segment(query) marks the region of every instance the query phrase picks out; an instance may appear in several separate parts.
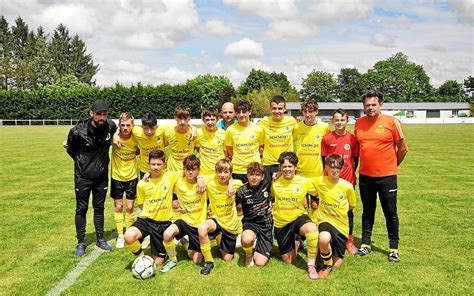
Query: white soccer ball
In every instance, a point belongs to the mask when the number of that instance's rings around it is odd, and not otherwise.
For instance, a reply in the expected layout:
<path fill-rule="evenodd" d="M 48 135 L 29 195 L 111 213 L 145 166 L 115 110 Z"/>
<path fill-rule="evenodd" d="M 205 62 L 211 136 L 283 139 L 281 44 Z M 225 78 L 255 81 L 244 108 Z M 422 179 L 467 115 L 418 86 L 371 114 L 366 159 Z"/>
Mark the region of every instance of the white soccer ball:
<path fill-rule="evenodd" d="M 145 279 L 150 277 L 153 276 L 154 272 L 155 272 L 156 266 L 153 259 L 149 256 L 145 255 L 141 256 L 140 256 L 135 259 L 132 265 L 132 272 L 134 276 L 140 279 Z"/>

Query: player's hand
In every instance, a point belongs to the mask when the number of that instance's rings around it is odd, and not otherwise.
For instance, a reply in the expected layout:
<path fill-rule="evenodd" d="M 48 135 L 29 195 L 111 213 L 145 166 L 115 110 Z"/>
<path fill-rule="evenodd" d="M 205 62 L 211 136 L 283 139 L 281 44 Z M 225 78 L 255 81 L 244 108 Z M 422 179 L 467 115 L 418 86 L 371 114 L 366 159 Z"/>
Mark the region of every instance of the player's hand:
<path fill-rule="evenodd" d="M 317 201 L 311 200 L 311 208 L 315 210 L 316 209 L 317 209 L 319 205 Z"/>
<path fill-rule="evenodd" d="M 64 140 L 62 144 L 65 149 L 68 149 L 69 147 L 68 143 L 67 145 L 67 140 L 65 140 L 65 142 Z"/>
<path fill-rule="evenodd" d="M 232 178 L 231 178 L 229 182 L 229 184 L 227 188 L 227 192 L 226 192 L 228 197 L 231 197 L 235 195 L 235 190 L 233 185 Z"/>
<path fill-rule="evenodd" d="M 121 148 L 120 139 L 119 133 L 117 132 L 113 135 L 112 144 L 118 148 Z"/>
<path fill-rule="evenodd" d="M 177 209 L 178 211 L 179 212 L 183 214 L 188 212 L 187 211 L 187 210 L 182 207 L 181 204 L 179 204 Z"/>
<path fill-rule="evenodd" d="M 272 179 L 273 181 L 277 180 L 282 174 L 281 172 L 275 172 L 274 174 L 273 172 Z"/>
<path fill-rule="evenodd" d="M 146 173 L 145 173 L 142 179 L 144 182 L 148 182 L 149 180 L 149 178 L 151 174 L 148 172 Z"/>
<path fill-rule="evenodd" d="M 206 185 L 204 179 L 205 178 L 199 175 L 197 178 L 197 193 L 199 194 L 203 194 L 206 190 Z"/>
<path fill-rule="evenodd" d="M 208 210 L 207 213 L 207 217 L 209 218 L 213 216 L 213 212 L 210 210 Z"/>
<path fill-rule="evenodd" d="M 189 141 L 194 141 L 196 139 L 197 135 L 197 128 L 194 126 L 190 125 L 191 129 L 191 133 L 188 138 Z"/>

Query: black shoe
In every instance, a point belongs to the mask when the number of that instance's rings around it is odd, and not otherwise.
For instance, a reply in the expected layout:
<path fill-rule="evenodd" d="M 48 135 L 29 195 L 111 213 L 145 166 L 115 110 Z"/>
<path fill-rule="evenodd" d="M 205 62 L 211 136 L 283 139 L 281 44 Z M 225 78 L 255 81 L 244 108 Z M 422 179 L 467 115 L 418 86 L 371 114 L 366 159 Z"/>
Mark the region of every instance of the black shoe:
<path fill-rule="evenodd" d="M 214 267 L 214 263 L 212 262 L 206 262 L 200 272 L 201 274 L 206 275 L 210 274 L 211 271 Z"/>
<path fill-rule="evenodd" d="M 112 247 L 108 245 L 106 241 L 104 239 L 100 239 L 96 242 L 96 246 L 101 250 L 105 252 L 109 252 L 112 251 Z"/>
<path fill-rule="evenodd" d="M 74 256 L 78 257 L 82 257 L 85 253 L 85 251 L 86 247 L 84 243 L 78 243 L 75 250 L 74 255 Z"/>
<path fill-rule="evenodd" d="M 390 252 L 388 256 L 389 263 L 390 262 L 398 262 L 400 261 L 400 257 L 398 252 Z"/>
<path fill-rule="evenodd" d="M 358 250 L 356 254 L 356 256 L 361 257 L 366 255 L 370 253 L 371 251 L 371 247 L 369 246 L 361 246 Z"/>

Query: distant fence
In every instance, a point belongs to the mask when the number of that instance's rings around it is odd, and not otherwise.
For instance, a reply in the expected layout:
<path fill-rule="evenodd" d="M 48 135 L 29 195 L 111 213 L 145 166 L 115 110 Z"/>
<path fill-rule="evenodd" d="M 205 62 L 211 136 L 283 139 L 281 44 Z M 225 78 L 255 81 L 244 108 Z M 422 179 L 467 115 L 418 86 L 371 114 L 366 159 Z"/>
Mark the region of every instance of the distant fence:
<path fill-rule="evenodd" d="M 47 126 L 74 125 L 81 120 L 75 119 L 33 119 L 29 120 L 19 119 L 0 119 L 0 126 Z M 402 123 L 407 124 L 474 124 L 474 117 L 464 117 L 442 118 L 398 118 Z M 175 121 L 172 119 L 159 119 L 158 122 L 160 124 L 171 124 Z M 202 125 L 203 123 L 201 119 L 191 119 L 190 123 L 193 125 L 198 126 Z M 135 119 L 135 125 L 141 125 L 141 119 Z M 326 118 L 321 119 L 326 122 L 330 122 L 330 117 Z M 259 118 L 254 118 L 253 121 L 258 123 L 261 119 Z M 352 124 L 356 121 L 354 120 L 350 120 L 349 123 Z M 118 119 L 113 119 L 114 120 L 118 125 Z"/>

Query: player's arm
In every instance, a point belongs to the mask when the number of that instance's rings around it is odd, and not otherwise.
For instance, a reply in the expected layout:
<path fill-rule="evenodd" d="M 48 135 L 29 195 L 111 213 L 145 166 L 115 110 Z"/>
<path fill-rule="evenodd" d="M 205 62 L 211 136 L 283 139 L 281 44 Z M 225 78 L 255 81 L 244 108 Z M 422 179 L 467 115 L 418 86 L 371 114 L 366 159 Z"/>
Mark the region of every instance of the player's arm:
<path fill-rule="evenodd" d="M 226 146 L 226 155 L 228 160 L 232 160 L 233 154 L 233 147 L 231 146 Z"/>
<path fill-rule="evenodd" d="M 65 147 L 68 154 L 71 158 L 74 158 L 75 156 L 79 145 L 77 137 L 75 132 L 75 128 L 72 128 L 69 132 L 66 142 L 65 144 L 63 141 L 63 147 Z"/>
<path fill-rule="evenodd" d="M 354 188 L 351 185 L 348 189 L 348 194 L 349 210 L 351 210 L 355 208 L 356 204 L 356 197 Z"/>
<path fill-rule="evenodd" d="M 399 166 L 401 164 L 405 157 L 408 152 L 408 149 L 405 138 L 401 138 L 396 144 L 397 148 L 397 166 Z"/>
<path fill-rule="evenodd" d="M 189 128 L 191 128 L 191 133 L 189 135 L 188 140 L 190 141 L 194 141 L 196 139 L 197 135 L 197 128 L 194 126 L 190 124 L 188 124 Z"/>
<path fill-rule="evenodd" d="M 197 178 L 197 188 L 196 192 L 200 195 L 204 193 L 206 190 L 205 178 L 201 175 L 198 175 Z"/>
<path fill-rule="evenodd" d="M 307 186 L 307 200 L 309 201 L 309 205 L 310 205 L 312 209 L 317 209 L 319 205 L 319 200 L 316 182 L 316 178 L 310 178 L 312 179 L 308 179 Z"/>
<path fill-rule="evenodd" d="M 143 188 L 143 186 L 137 186 L 137 195 L 136 202 L 138 206 L 141 210 L 143 210 L 143 206 L 145 197 L 145 192 Z"/>
<path fill-rule="evenodd" d="M 118 130 L 114 133 L 113 137 L 112 144 L 119 148 L 121 147 L 120 140 L 119 130 Z"/>

